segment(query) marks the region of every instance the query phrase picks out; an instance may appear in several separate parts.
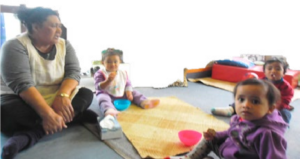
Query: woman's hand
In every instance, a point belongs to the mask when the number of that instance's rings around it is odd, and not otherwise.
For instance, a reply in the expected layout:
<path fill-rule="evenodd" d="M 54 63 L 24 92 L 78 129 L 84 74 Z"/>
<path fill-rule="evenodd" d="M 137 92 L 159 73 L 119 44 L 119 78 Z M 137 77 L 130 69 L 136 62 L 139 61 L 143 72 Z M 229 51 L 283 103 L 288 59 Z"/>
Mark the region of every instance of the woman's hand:
<path fill-rule="evenodd" d="M 46 116 L 42 118 L 42 125 L 44 130 L 47 135 L 49 134 L 53 134 L 57 132 L 62 130 L 63 128 L 67 128 L 67 127 L 62 117 L 54 112 L 53 111 Z"/>
<path fill-rule="evenodd" d="M 133 100 L 133 96 L 131 91 L 126 91 L 126 96 L 128 100 L 132 101 Z"/>
<path fill-rule="evenodd" d="M 213 140 L 216 134 L 216 131 L 213 129 L 209 129 L 205 132 L 204 133 L 204 138 L 208 141 L 209 141 Z"/>
<path fill-rule="evenodd" d="M 72 105 L 71 102 L 70 98 L 66 97 L 62 97 L 58 96 L 54 99 L 54 101 L 52 105 L 53 110 L 59 115 L 63 117 L 64 122 L 68 123 L 72 121 L 74 117 L 74 110 Z"/>

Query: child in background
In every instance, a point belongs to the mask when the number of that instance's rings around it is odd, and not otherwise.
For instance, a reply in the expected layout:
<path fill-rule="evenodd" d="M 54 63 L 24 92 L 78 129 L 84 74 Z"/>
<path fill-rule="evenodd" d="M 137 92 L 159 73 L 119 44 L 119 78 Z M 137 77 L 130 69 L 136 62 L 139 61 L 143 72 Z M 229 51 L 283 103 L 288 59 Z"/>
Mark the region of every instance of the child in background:
<path fill-rule="evenodd" d="M 114 117 L 119 113 L 114 106 L 113 101 L 117 99 L 127 99 L 131 101 L 137 105 L 145 109 L 157 107 L 160 101 L 158 99 L 154 99 L 150 100 L 140 93 L 132 89 L 131 83 L 128 77 L 127 72 L 119 69 L 120 63 L 123 63 L 123 53 L 121 50 L 109 49 L 102 51 L 102 64 L 104 65 L 105 69 L 97 71 L 94 76 L 96 93 L 97 99 L 99 103 L 101 112 L 106 116 L 110 115 Z"/>
<path fill-rule="evenodd" d="M 181 159 L 185 158 L 196 159 L 208 158 L 207 155 L 212 151 L 221 158 L 240 159 L 286 159 L 286 153 L 287 143 L 284 137 L 284 135 L 287 125 L 280 115 L 277 109 L 275 109 L 277 103 L 280 98 L 280 93 L 276 87 L 272 83 L 267 80 L 251 79 L 246 80 L 238 83 L 234 89 L 234 95 L 237 115 L 235 115 L 231 118 L 230 127 L 227 131 L 215 132 L 212 128 L 203 133 L 204 137 L 187 155 L 181 157 L 177 156 L 166 158 L 175 159 Z"/>
<path fill-rule="evenodd" d="M 291 101 L 294 94 L 294 90 L 290 84 L 283 78 L 288 66 L 285 62 L 277 58 L 273 58 L 265 62 L 263 66 L 263 68 L 265 76 L 263 79 L 271 81 L 279 90 L 281 94 L 281 103 L 276 107 L 280 112 L 282 116 L 282 117 L 288 124 L 290 121 L 291 117 L 291 113 L 290 111 L 294 108 L 289 105 Z M 236 113 L 234 109 L 235 105 L 234 103 L 228 107 L 212 108 L 211 112 L 215 115 L 227 116 L 231 116 Z"/>

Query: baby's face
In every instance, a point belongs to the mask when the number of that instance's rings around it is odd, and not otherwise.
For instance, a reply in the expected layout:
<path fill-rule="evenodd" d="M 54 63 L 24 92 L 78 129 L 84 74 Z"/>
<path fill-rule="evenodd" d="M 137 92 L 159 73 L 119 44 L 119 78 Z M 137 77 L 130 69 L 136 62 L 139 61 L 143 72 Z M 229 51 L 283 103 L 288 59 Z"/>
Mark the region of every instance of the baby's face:
<path fill-rule="evenodd" d="M 112 72 L 116 72 L 118 69 L 121 62 L 120 57 L 117 55 L 112 55 L 107 57 L 106 57 L 103 63 L 104 67 L 105 65 L 106 71 Z"/>
<path fill-rule="evenodd" d="M 279 62 L 275 62 L 267 64 L 264 71 L 265 75 L 269 80 L 274 81 L 280 80 L 284 75 L 284 70 L 283 65 Z"/>
<path fill-rule="evenodd" d="M 250 121 L 259 119 L 263 117 L 268 113 L 272 112 L 270 108 L 269 107 L 268 101 L 266 97 L 266 93 L 267 93 L 266 89 L 262 86 L 258 85 L 242 85 L 237 88 L 237 91 L 235 99 L 236 111 L 237 115 L 246 120 Z"/>

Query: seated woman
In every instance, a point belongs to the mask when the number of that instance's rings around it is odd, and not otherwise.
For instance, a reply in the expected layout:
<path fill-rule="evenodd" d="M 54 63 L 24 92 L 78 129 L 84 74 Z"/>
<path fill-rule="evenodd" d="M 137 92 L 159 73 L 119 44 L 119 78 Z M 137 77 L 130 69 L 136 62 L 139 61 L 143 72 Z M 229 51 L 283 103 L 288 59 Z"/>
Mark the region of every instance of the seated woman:
<path fill-rule="evenodd" d="M 38 7 L 33 9 L 24 9 L 19 11 L 17 15 L 21 22 L 26 26 L 28 31 L 15 38 L 5 42 L 1 51 L 1 131 L 5 133 L 14 133 L 3 146 L 2 155 L 3 159 L 10 158 L 14 158 L 17 153 L 35 144 L 38 140 L 44 136 L 58 132 L 67 127 L 67 124 L 71 122 L 97 122 L 97 114 L 91 111 L 87 111 L 93 99 L 93 95 L 92 91 L 86 88 L 78 88 L 80 77 L 80 68 L 78 59 L 70 42 L 60 38 L 62 32 L 60 19 L 58 13 L 50 9 Z"/>

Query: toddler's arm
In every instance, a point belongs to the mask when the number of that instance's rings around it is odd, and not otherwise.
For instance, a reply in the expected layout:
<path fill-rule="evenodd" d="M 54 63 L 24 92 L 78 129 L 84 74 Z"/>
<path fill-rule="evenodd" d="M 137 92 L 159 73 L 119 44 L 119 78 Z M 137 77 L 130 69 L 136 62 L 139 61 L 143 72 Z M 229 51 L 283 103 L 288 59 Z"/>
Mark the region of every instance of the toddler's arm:
<path fill-rule="evenodd" d="M 113 80 L 115 76 L 115 73 L 110 73 L 109 77 L 107 79 L 105 76 L 103 72 L 99 70 L 99 71 L 96 72 L 94 76 L 95 85 L 95 89 L 98 90 L 105 89 Z"/>
<path fill-rule="evenodd" d="M 133 90 L 131 82 L 126 71 L 125 70 L 127 77 L 125 88 L 126 93 L 127 91 L 131 91 L 132 93 Z"/>
<path fill-rule="evenodd" d="M 280 108 L 289 108 L 289 105 L 293 97 L 294 93 L 294 91 L 292 87 L 285 86 L 287 87 L 282 89 L 284 90 L 279 91 L 281 92 L 281 101 Z"/>
<path fill-rule="evenodd" d="M 229 137 L 228 132 L 229 134 L 229 129 L 226 129 L 228 130 L 216 132 L 215 139 L 216 137 L 216 140 L 220 141 L 224 141 Z M 230 123 L 230 127 L 232 127 L 236 125 L 237 120 L 239 120 L 239 117 L 236 115 L 235 115 L 231 117 Z"/>
<path fill-rule="evenodd" d="M 227 137 L 228 139 L 228 130 L 224 131 L 216 132 L 215 138 L 219 141 L 222 140 L 226 140 Z"/>
<path fill-rule="evenodd" d="M 273 159 L 278 158 L 283 159 L 287 159 L 286 153 L 287 143 L 283 136 L 269 130 L 270 131 L 265 131 L 260 137 L 255 140 L 254 141 L 256 152 L 258 152 L 259 158 L 266 159 Z"/>

